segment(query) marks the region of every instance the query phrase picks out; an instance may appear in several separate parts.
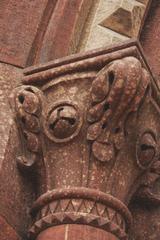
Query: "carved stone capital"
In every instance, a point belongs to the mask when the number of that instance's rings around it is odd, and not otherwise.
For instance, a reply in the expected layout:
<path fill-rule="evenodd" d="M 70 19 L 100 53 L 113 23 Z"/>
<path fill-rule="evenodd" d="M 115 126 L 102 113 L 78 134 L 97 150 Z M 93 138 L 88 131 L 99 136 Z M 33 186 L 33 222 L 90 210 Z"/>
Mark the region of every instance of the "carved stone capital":
<path fill-rule="evenodd" d="M 160 130 L 159 121 L 159 91 L 144 57 L 139 45 L 133 41 L 107 49 L 102 49 L 84 54 L 80 54 L 65 58 L 43 65 L 26 69 L 24 73 L 23 86 L 15 89 L 12 98 L 13 105 L 23 146 L 20 160 L 17 160 L 20 165 L 28 168 L 32 167 L 40 180 L 42 186 L 38 194 L 38 198 L 34 204 L 32 210 L 33 217 L 35 222 L 30 230 L 30 237 L 34 238 L 43 230 L 49 227 L 64 224 L 83 224 L 97 227 L 113 234 L 119 239 L 126 239 L 132 221 L 130 212 L 128 208 L 129 203 L 136 195 L 139 199 L 145 187 L 152 195 L 152 186 L 159 175 L 159 170 L 154 166 L 159 166 L 159 150 L 160 138 L 158 134 Z M 151 179 L 145 186 L 144 182 L 146 178 Z M 149 194 L 144 197 L 148 199 Z"/>

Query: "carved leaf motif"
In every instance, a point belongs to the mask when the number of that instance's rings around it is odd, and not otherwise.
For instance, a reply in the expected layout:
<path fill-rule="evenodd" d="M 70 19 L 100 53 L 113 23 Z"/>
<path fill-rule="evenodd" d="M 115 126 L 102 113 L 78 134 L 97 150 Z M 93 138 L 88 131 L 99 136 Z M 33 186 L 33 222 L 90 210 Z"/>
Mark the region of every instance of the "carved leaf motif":
<path fill-rule="evenodd" d="M 13 107 L 16 114 L 16 117 L 19 127 L 20 136 L 22 136 L 22 148 L 24 152 L 24 156 L 21 156 L 17 158 L 17 164 L 23 168 L 29 169 L 28 168 L 33 166 L 35 163 L 37 159 L 37 155 L 40 150 L 40 142 L 39 138 L 40 134 L 40 125 L 39 116 L 41 108 L 41 103 L 40 96 L 42 95 L 39 89 L 36 88 L 31 86 L 22 86 L 15 89 L 13 99 L 11 97 L 11 104 Z"/>
<path fill-rule="evenodd" d="M 89 110 L 87 118 L 88 122 L 92 122 L 91 123 L 99 120 L 102 116 L 104 111 L 107 110 L 108 106 L 109 107 L 106 102 L 107 101 L 104 101 L 94 106 Z"/>
<path fill-rule="evenodd" d="M 38 152 L 40 149 L 40 144 L 38 138 L 35 134 L 25 131 L 24 130 L 24 134 L 23 132 L 25 138 L 28 150 L 30 150 L 32 152 Z"/>
<path fill-rule="evenodd" d="M 18 113 L 19 119 L 22 125 L 22 129 L 23 128 L 29 131 L 34 133 L 38 133 L 40 130 L 40 126 L 38 118 L 36 116 L 28 114 L 25 113 L 23 109 L 20 109 Z"/>
<path fill-rule="evenodd" d="M 94 155 L 98 160 L 107 162 L 115 156 L 115 148 L 118 152 L 122 148 L 125 140 L 124 133 L 124 124 L 127 117 L 131 112 L 137 111 L 139 105 L 147 89 L 150 80 L 147 72 L 142 66 L 139 60 L 133 57 L 127 57 L 122 59 L 114 61 L 100 71 L 96 78 L 93 82 L 91 92 L 91 107 L 88 112 L 88 120 L 91 124 L 88 129 L 87 135 L 87 139 L 93 142 L 92 147 L 92 151 Z"/>
<path fill-rule="evenodd" d="M 90 126 L 89 127 L 87 133 L 87 139 L 90 140 L 95 140 L 100 134 L 102 129 L 102 125 L 101 122 L 96 122 L 98 123 L 93 124 Z"/>
<path fill-rule="evenodd" d="M 95 141 L 92 146 L 92 150 L 93 152 L 95 157 L 102 162 L 108 162 L 114 158 L 114 149 L 112 144 L 108 144 L 100 143 Z"/>
<path fill-rule="evenodd" d="M 99 74 L 93 83 L 92 88 L 92 101 L 98 103 L 96 102 L 100 102 L 104 100 L 104 99 L 107 95 L 109 91 L 109 76 L 108 72 L 104 72 L 100 74 Z"/>

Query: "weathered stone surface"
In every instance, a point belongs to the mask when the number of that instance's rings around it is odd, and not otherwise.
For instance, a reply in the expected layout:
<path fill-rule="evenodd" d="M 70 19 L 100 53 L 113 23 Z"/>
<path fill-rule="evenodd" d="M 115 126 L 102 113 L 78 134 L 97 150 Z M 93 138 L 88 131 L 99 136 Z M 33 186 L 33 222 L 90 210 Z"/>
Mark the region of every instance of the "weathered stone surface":
<path fill-rule="evenodd" d="M 127 239 L 127 232 L 131 224 L 131 210 L 134 220 L 134 225 L 130 236 L 136 239 L 159 240 L 159 223 L 154 223 L 159 216 L 158 207 L 160 203 L 159 192 L 155 187 L 155 183 L 159 178 L 160 171 L 159 156 L 159 102 L 159 92 L 139 47 L 127 43 L 125 50 L 118 46 L 113 49 L 106 50 L 74 56 L 29 69 L 25 71 L 24 84 L 32 85 L 20 87 L 15 90 L 16 96 L 11 98 L 11 102 L 18 125 L 18 133 L 11 119 L 12 115 L 9 109 L 6 97 L 19 80 L 21 76 L 20 70 L 2 63 L 2 88 L 5 96 L 2 92 L 1 102 L 7 116 L 2 116 L 2 122 L 5 121 L 5 127 L 0 128 L 0 133 L 3 137 L 0 166 L 0 203 L 1 201 L 0 212 L 6 219 L 9 224 L 7 227 L 3 220 L 3 229 L 2 236 L 8 237 L 8 226 L 15 228 L 18 233 L 26 239 L 26 230 L 31 221 L 29 211 L 36 194 L 37 199 L 31 211 L 37 215 L 29 234 L 44 239 L 52 237 L 72 240 L 79 237 L 96 239 L 100 237 L 108 240 Z M 10 62 L 15 65 L 24 66 L 27 57 L 27 64 L 46 61 L 53 58 L 60 57 L 79 50 L 83 44 L 79 46 L 81 32 L 92 2 L 93 1 L 58 1 L 56 12 L 53 12 L 55 1 L 48 1 L 46 7 L 40 2 L 39 15 L 34 26 L 40 22 L 37 33 L 28 40 L 24 55 L 19 53 L 15 43 L 15 48 L 18 54 L 16 59 L 8 57 L 9 51 L 2 54 L 2 61 Z M 106 11 L 109 2 L 113 5 L 113 1 L 105 1 L 96 2 L 91 23 L 93 32 L 89 30 L 83 47 L 87 49 L 126 39 L 126 37 L 108 29 L 105 25 Z M 150 205 L 150 211 L 141 210 L 143 203 Z M 132 25 L 137 37 L 137 27 L 140 19 Z M 127 205 L 131 201 L 136 201 L 138 207 Z M 42 230 L 51 226 L 51 228 L 38 235 Z M 58 26 L 65 30 L 59 34 Z M 72 224 L 65 226 L 57 227 L 60 224 Z M 18 31 L 17 39 L 21 39 L 21 35 Z M 10 76 L 14 77 L 11 85 Z M 74 223 L 89 225 L 72 225 Z M 7 86 L 4 80 L 9 79 Z M 66 16 L 71 13 L 66 22 Z M 13 233 L 13 238 L 17 235 Z M 13 10 L 15 5 L 11 6 Z"/>
<path fill-rule="evenodd" d="M 19 172 L 17 167 L 17 163 L 16 159 L 21 153 L 19 138 L 17 134 L 17 130 L 13 123 L 12 126 L 8 126 L 9 130 L 10 129 L 8 137 L 8 141 L 5 147 L 5 153 L 3 157 L 3 160 L 1 164 L 0 175 L 0 183 L 1 181 L 0 188 L 0 215 L 4 216 L 6 220 L 16 231 L 21 236 L 25 237 L 27 229 L 29 225 L 30 219 L 29 211 L 29 207 L 33 201 L 34 197 L 34 181 L 28 184 L 28 181 L 25 176 L 23 178 Z"/>
<path fill-rule="evenodd" d="M 159 69 L 160 63 L 160 50 L 159 46 L 160 30 L 160 2 L 158 1 L 152 1 L 150 11 L 146 19 L 143 30 L 141 34 L 140 39 L 142 45 L 148 61 L 153 72 L 156 77 L 157 81 L 157 83 L 160 87 L 160 80 L 159 82 L 160 76 L 160 67 Z"/>
<path fill-rule="evenodd" d="M 78 47 L 81 36 L 82 31 L 84 26 L 92 4 L 93 4 L 93 0 L 61 0 L 57 2 L 55 10 L 52 15 L 47 27 L 42 44 L 41 45 L 41 50 L 37 54 L 36 59 L 35 57 L 34 63 L 42 63 L 71 54 L 76 52 Z"/>
<path fill-rule="evenodd" d="M 24 85 L 15 89 L 12 96 L 12 105 L 22 143 L 24 147 L 21 153 L 21 163 L 17 158 L 17 165 L 21 164 L 21 174 L 27 173 L 29 182 L 30 177 L 29 168 L 37 178 L 37 199 L 34 203 L 31 212 L 35 216 L 33 224 L 28 233 L 31 239 L 39 238 L 43 240 L 50 231 L 54 231 L 54 226 L 68 224 L 82 224 L 101 229 L 114 236 L 113 239 L 126 240 L 132 223 L 132 217 L 129 207 L 129 201 L 149 202 L 153 208 L 160 204 L 160 197 L 154 193 L 155 182 L 160 178 L 159 164 L 159 150 L 160 142 L 156 132 L 160 132 L 159 123 L 159 108 L 158 89 L 155 84 L 140 47 L 137 43 L 130 41 L 123 45 L 119 45 L 114 48 L 102 49 L 88 53 L 73 56 L 35 67 L 31 67 L 25 70 L 23 81 Z M 48 227 L 50 230 L 43 232 Z"/>
<path fill-rule="evenodd" d="M 0 145 L 0 168 L 1 170 L 1 165 L 4 159 L 5 155 L 6 148 L 9 138 L 9 136 L 10 128 L 13 122 L 13 119 L 9 104 L 8 97 L 10 94 L 12 90 L 18 83 L 19 82 L 22 75 L 22 70 L 17 68 L 16 67 L 1 63 L 0 64 L 0 110 L 1 114 L 0 119 L 0 134 L 1 138 Z"/>
<path fill-rule="evenodd" d="M 1 138 L 0 145 L 0 175 L 1 181 L 0 190 L 1 188 L 0 195 L 1 200 L 0 209 L 0 214 L 3 213 L 7 220 L 10 220 L 10 216 L 7 216 L 8 212 L 4 210 L 8 209 L 8 205 L 6 201 L 5 194 L 10 192 L 11 191 L 10 186 L 10 184 L 8 176 L 10 176 L 10 173 L 5 169 L 4 164 L 9 165 L 9 159 L 6 158 L 6 154 L 7 150 L 11 147 L 8 144 L 10 140 L 10 133 L 11 127 L 13 124 L 13 117 L 9 104 L 8 97 L 11 93 L 12 89 L 17 85 L 19 80 L 22 75 L 22 70 L 12 66 L 2 63 L 0 63 L 0 113 L 1 111 L 0 120 L 0 140 Z M 6 172 L 6 176 L 2 180 L 2 176 L 4 172 Z M 7 182 L 7 187 L 5 184 L 5 191 L 4 193 L 3 186 L 4 188 L 4 183 L 6 184 Z M 10 171 L 10 167 L 8 170 Z M 12 199 L 13 201 L 13 196 Z"/>
<path fill-rule="evenodd" d="M 1 45 L 0 57 L 1 61 L 23 67 L 27 65 L 31 65 L 39 62 L 43 63 L 46 61 L 65 56 L 77 52 L 102 46 L 119 41 L 123 41 L 127 38 L 120 33 L 122 32 L 113 32 L 108 29 L 106 23 L 102 25 L 106 27 L 101 27 L 101 23 L 105 21 L 106 17 L 110 16 L 116 5 L 120 6 L 120 1 L 116 0 L 112 1 L 108 0 L 102 0 L 98 1 L 90 0 L 83 0 L 43 1 L 34 1 L 26 2 L 25 0 L 21 1 L 17 1 L 13 3 L 8 0 L 0 2 L 1 28 L 1 37 L 0 41 Z M 137 9 L 136 12 L 136 19 L 141 18 L 137 16 Z M 136 30 L 139 23 L 136 22 Z M 133 30 L 135 37 L 136 32 Z M 128 5 L 132 5 L 129 1 Z"/>
<path fill-rule="evenodd" d="M 7 63 L 22 67 L 26 65 L 26 62 L 28 58 L 29 53 L 35 39 L 36 44 L 41 43 L 41 36 L 45 30 L 46 24 L 49 14 L 45 10 L 48 0 L 38 0 L 30 1 L 20 0 L 12 1 L 6 0 L 4 1 L 0 1 L 0 14 L 1 18 L 0 25 L 0 60 Z M 37 31 L 41 31 L 40 37 L 37 32 Z M 55 1 L 52 1 L 52 5 L 53 5 Z M 42 15 L 45 14 L 45 16 Z M 43 26 L 40 25 L 43 24 Z"/>
<path fill-rule="evenodd" d="M 27 184 L 25 185 L 25 179 L 21 178 L 18 171 L 16 161 L 19 145 L 19 140 L 17 134 L 17 130 L 14 123 L 13 114 L 10 107 L 9 100 L 9 96 L 14 88 L 19 84 L 22 77 L 22 69 L 4 63 L 0 63 L 0 119 L 0 175 L 0 211 L 0 215 L 4 216 L 6 220 L 19 234 L 23 235 L 27 228 L 29 220 L 28 206 L 33 198 L 32 191 L 32 187 Z M 6 232 L 7 239 L 10 239 Z M 3 235 L 5 233 L 6 227 L 4 229 Z"/>
<path fill-rule="evenodd" d="M 38 240 L 53 240 L 53 236 L 54 236 L 54 240 L 74 240 L 72 239 L 81 240 L 100 240 L 98 239 L 105 240 L 119 240 L 113 236 L 113 235 L 102 230 L 97 229 L 89 226 L 83 225 L 78 225 L 74 224 L 76 225 L 71 225 L 59 226 L 46 230 L 39 235 L 37 239 Z"/>
<path fill-rule="evenodd" d="M 160 213 L 160 208 L 152 208 L 149 205 L 145 206 L 143 202 L 141 206 L 137 205 L 139 204 L 134 204 L 131 206 L 131 210 L 133 214 L 134 218 L 133 226 L 131 234 L 135 240 L 143 239 L 144 240 L 159 240 L 160 232 L 160 223 L 159 219 Z"/>
<path fill-rule="evenodd" d="M 16 240 L 23 240 L 18 235 L 14 229 L 6 222 L 4 218 L 0 216 L 0 239 L 3 240 L 11 240 L 9 239 Z"/>

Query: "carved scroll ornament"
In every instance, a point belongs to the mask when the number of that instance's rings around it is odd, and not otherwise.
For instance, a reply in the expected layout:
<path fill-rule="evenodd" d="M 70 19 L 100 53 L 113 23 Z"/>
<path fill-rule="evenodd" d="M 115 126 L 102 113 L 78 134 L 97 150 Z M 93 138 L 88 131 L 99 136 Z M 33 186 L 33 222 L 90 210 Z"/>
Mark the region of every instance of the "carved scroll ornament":
<path fill-rule="evenodd" d="M 40 124 L 40 120 L 39 118 L 41 113 L 42 107 L 42 101 L 41 97 L 42 93 L 36 88 L 32 86 L 22 86 L 17 88 L 11 96 L 11 103 L 12 107 L 14 107 L 16 119 L 18 123 L 18 125 L 21 141 L 22 150 L 23 152 L 24 150 L 23 155 L 17 157 L 17 162 L 20 168 L 29 168 L 33 166 L 37 160 L 38 159 L 38 155 L 41 151 L 41 141 L 40 132 L 41 128 Z"/>
<path fill-rule="evenodd" d="M 110 232 L 119 239 L 128 239 L 128 232 L 131 226 L 132 220 L 131 214 L 128 208 L 131 199 L 146 199 L 154 204 L 159 204 L 159 197 L 152 193 L 152 185 L 159 177 L 159 126 L 157 122 L 159 115 L 159 103 L 158 90 L 141 52 L 140 47 L 130 42 L 128 45 L 116 47 L 115 49 L 101 50 L 84 55 L 77 56 L 36 68 L 26 70 L 22 87 L 17 88 L 14 93 L 14 108 L 20 134 L 26 142 L 24 152 L 30 152 L 30 158 L 26 160 L 29 167 L 35 161 L 44 161 L 41 165 L 34 164 L 35 170 L 41 166 L 41 171 L 45 172 L 44 188 L 43 193 L 35 202 L 31 211 L 35 222 L 29 231 L 31 239 L 36 237 L 40 232 L 49 227 L 64 224 L 84 224 L 94 226 Z"/>

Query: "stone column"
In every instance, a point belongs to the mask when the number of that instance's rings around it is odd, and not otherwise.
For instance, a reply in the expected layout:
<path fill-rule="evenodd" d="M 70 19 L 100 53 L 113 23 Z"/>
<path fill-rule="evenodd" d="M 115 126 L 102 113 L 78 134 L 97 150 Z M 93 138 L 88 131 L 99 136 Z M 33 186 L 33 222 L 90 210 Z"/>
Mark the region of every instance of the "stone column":
<path fill-rule="evenodd" d="M 36 240 L 75 240 L 73 239 L 80 240 L 84 239 L 91 240 L 100 240 L 98 239 L 105 240 L 117 240 L 119 239 L 112 234 L 107 232 L 100 229 L 95 228 L 90 226 L 84 225 L 61 225 L 63 226 L 52 227 L 45 230 L 41 233 L 39 235 Z"/>

